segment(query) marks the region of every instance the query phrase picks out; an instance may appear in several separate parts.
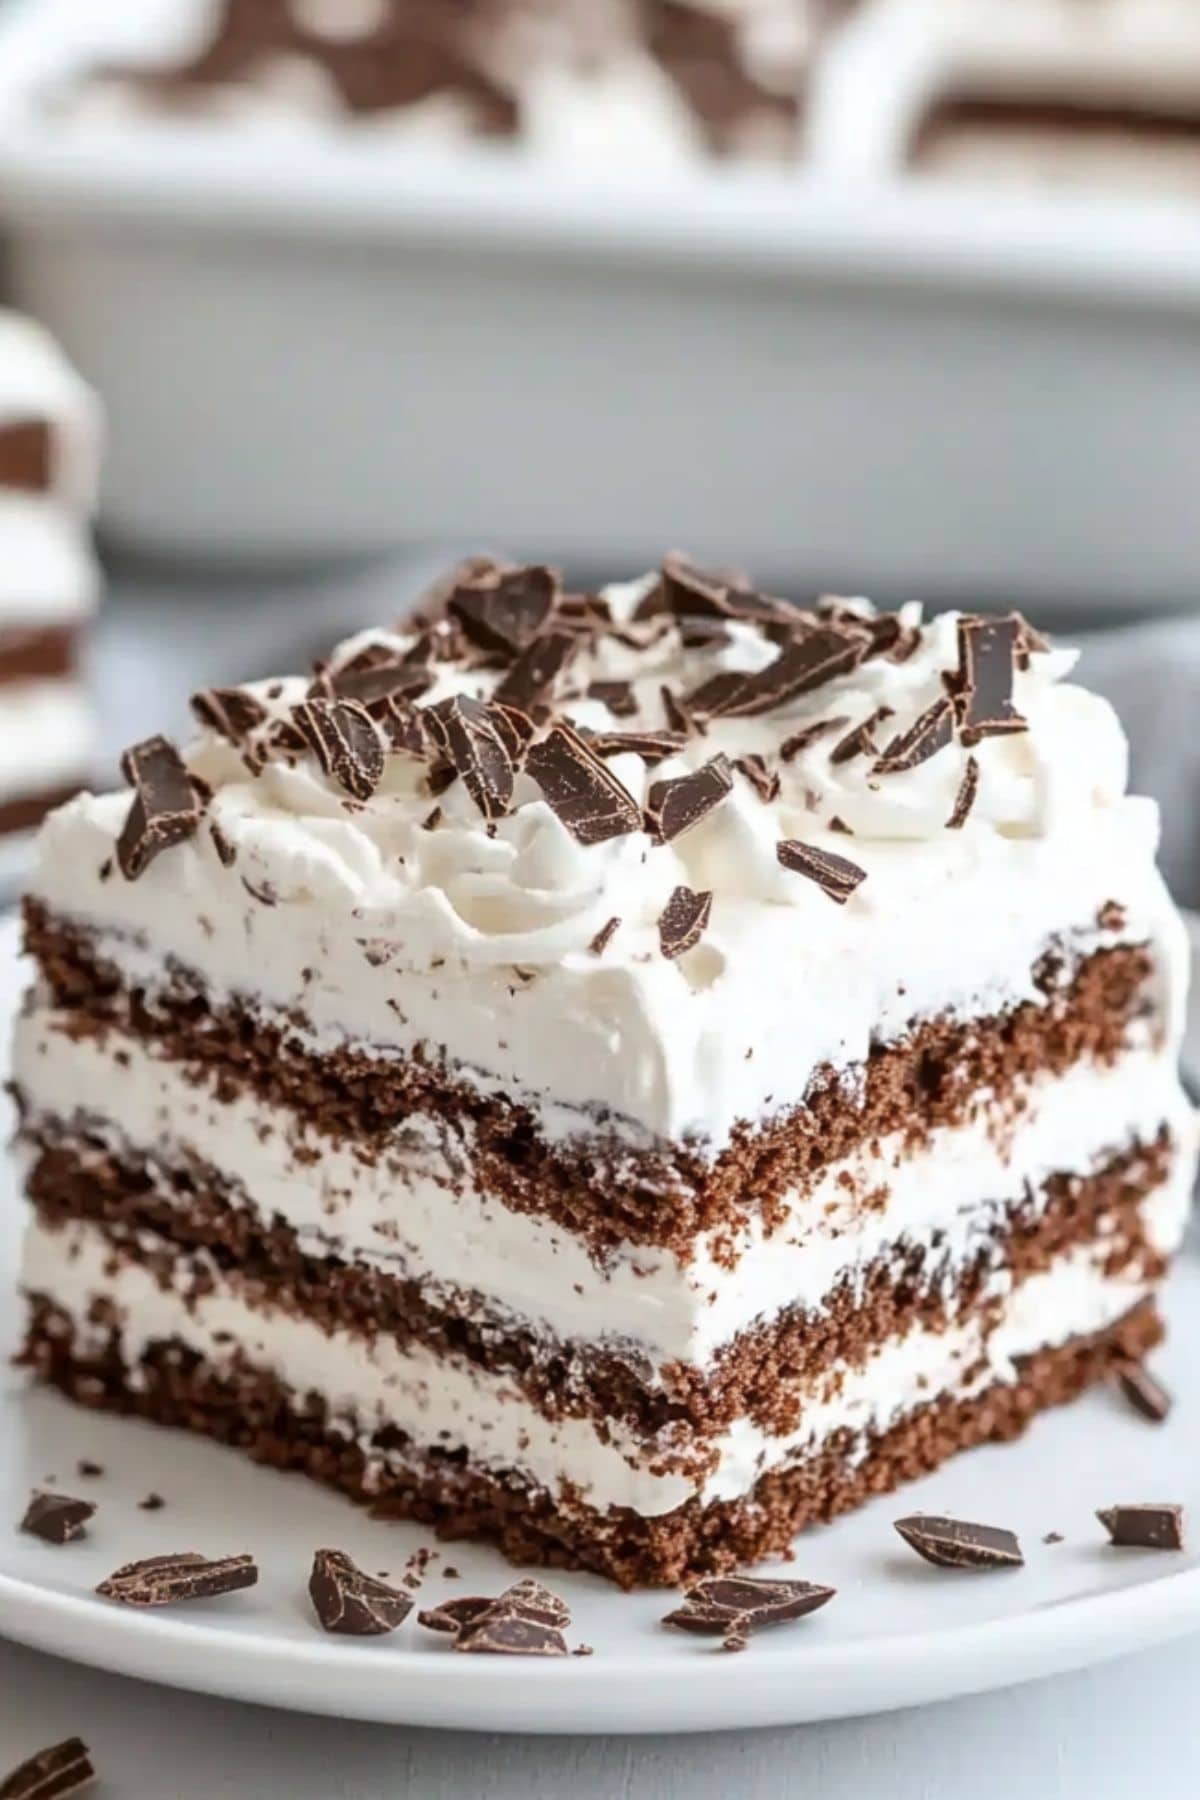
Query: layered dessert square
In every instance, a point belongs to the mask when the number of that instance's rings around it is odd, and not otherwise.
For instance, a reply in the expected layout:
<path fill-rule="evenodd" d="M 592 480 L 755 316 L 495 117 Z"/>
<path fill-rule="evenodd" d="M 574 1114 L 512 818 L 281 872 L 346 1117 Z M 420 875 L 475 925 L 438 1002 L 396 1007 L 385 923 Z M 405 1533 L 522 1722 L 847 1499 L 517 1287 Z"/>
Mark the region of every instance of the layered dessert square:
<path fill-rule="evenodd" d="M 1146 1354 L 1162 1332 L 1155 1297 L 1180 1238 L 1194 1171 L 1194 1121 L 1175 1074 L 1188 964 L 1185 934 L 1155 868 L 1156 808 L 1126 793 L 1126 745 L 1115 716 L 1023 618 L 879 611 L 857 599 L 798 606 L 672 555 L 658 573 L 593 594 L 566 592 L 553 570 L 474 561 L 452 572 L 415 621 L 360 632 L 312 673 L 195 695 L 195 740 L 135 745 L 124 762 L 132 791 L 77 798 L 47 821 L 25 918 L 37 978 L 17 1027 L 15 1078 L 33 1216 L 24 1259 L 29 1364 L 75 1399 L 205 1433 L 276 1467 L 302 1469 L 387 1513 L 494 1540 L 515 1560 L 584 1565 L 628 1585 L 670 1583 L 782 1551 L 793 1535 L 982 1442 L 1015 1437 L 1035 1414 Z"/>
<path fill-rule="evenodd" d="M 95 496 L 99 434 L 97 407 L 91 394 L 40 327 L 12 313 L 0 312 L 0 834 L 27 829 L 86 780 L 92 744 L 91 717 L 78 664 L 82 636 L 97 600 L 98 578 L 90 545 L 89 519 Z"/>

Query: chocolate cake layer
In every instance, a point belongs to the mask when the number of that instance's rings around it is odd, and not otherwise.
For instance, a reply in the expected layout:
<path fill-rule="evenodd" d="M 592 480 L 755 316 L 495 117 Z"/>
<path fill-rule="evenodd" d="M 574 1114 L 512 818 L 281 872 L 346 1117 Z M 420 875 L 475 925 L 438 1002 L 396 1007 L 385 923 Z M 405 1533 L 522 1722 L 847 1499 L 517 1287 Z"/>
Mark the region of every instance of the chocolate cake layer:
<path fill-rule="evenodd" d="M 1185 150 L 1194 156 L 1197 182 L 1200 186 L 1200 114 L 1091 102 L 1087 98 L 1040 100 L 1001 95 L 974 94 L 948 97 L 938 101 L 921 122 L 910 149 L 910 160 L 917 168 L 936 160 L 940 152 L 963 138 L 1003 141 L 1035 136 L 1043 140 L 1060 137 L 1069 142 L 1124 142 L 1143 151 L 1156 149 L 1176 155 Z"/>
<path fill-rule="evenodd" d="M 921 1406 L 869 1441 L 864 1456 L 859 1440 L 832 1440 L 806 1462 L 766 1473 L 745 1499 L 703 1506 L 696 1499 L 667 1515 L 645 1519 L 627 1510 L 559 1504 L 519 1480 L 466 1467 L 459 1453 L 428 1453 L 404 1466 L 405 1444 L 396 1434 L 371 1446 L 391 1456 L 389 1472 L 381 1482 L 362 1447 L 332 1430 L 323 1405 L 312 1397 L 301 1403 L 271 1376 L 244 1365 L 236 1375 L 214 1369 L 177 1341 L 151 1345 L 134 1369 L 123 1365 L 115 1333 L 105 1350 L 76 1350 L 71 1320 L 46 1300 L 35 1298 L 23 1359 L 46 1381 L 83 1404 L 189 1429 L 242 1449 L 260 1464 L 303 1472 L 371 1506 L 379 1516 L 416 1519 L 448 1538 L 483 1538 L 495 1542 L 515 1562 L 591 1569 L 628 1587 L 673 1585 L 695 1576 L 739 1568 L 786 1549 L 795 1533 L 935 1469 L 958 1451 L 986 1442 L 1013 1440 L 1043 1410 L 1069 1401 L 1124 1362 L 1141 1361 L 1162 1337 L 1161 1322 L 1153 1302 L 1144 1300 L 1108 1330 L 1020 1359 L 1014 1383 L 996 1383 L 969 1399 L 942 1399 Z"/>
<path fill-rule="evenodd" d="M 270 1308 L 309 1319 L 324 1329 L 419 1345 L 511 1379 L 543 1415 L 619 1419 L 649 1438 L 680 1424 L 698 1441 L 745 1417 L 773 1435 L 796 1430 L 807 1394 L 824 1371 L 843 1365 L 860 1368 L 875 1350 L 917 1328 L 936 1330 L 1001 1308 L 1011 1289 L 1072 1249 L 1102 1240 L 1106 1277 L 1137 1268 L 1148 1281 L 1165 1274 L 1166 1258 L 1147 1238 L 1142 1204 L 1167 1178 L 1176 1151 L 1164 1129 L 1155 1143 L 1130 1145 L 1089 1176 L 1057 1175 L 1017 1205 L 979 1203 L 979 1243 L 966 1261 L 951 1260 L 939 1244 L 898 1243 L 864 1268 L 851 1265 L 818 1310 L 796 1305 L 735 1336 L 707 1367 L 674 1362 L 659 1369 L 634 1344 L 563 1342 L 490 1308 L 486 1293 L 442 1292 L 433 1302 L 419 1283 L 337 1255 L 313 1256 L 281 1219 L 265 1221 L 210 1168 L 174 1167 L 108 1151 L 98 1137 L 42 1145 L 33 1162 L 26 1187 L 42 1221 L 55 1231 L 79 1220 L 99 1227 L 115 1251 L 148 1267 L 173 1293 L 204 1295 L 218 1276 L 232 1274 L 246 1293 L 264 1295 Z"/>
<path fill-rule="evenodd" d="M 64 678 L 74 674 L 78 656 L 79 630 L 75 624 L 17 628 L 0 628 L 0 687 L 22 681 Z"/>
<path fill-rule="evenodd" d="M 46 492 L 53 486 L 54 443 L 52 427 L 44 420 L 31 418 L 0 424 L 0 489 L 6 488 L 29 492 Z"/>
<path fill-rule="evenodd" d="M 22 796 L 0 803 L 0 836 L 31 830 L 38 826 L 47 813 L 71 799 L 82 784 L 84 772 L 80 771 L 80 781 L 69 786 Z"/>
<path fill-rule="evenodd" d="M 825 1169 L 865 1143 L 895 1132 L 916 1149 L 935 1127 L 956 1126 L 971 1116 L 982 1092 L 998 1118 L 1020 1109 L 1023 1087 L 1037 1074 L 1060 1074 L 1084 1059 L 1111 1066 L 1128 1045 L 1132 1026 L 1154 1018 L 1153 958 L 1143 945 L 1107 947 L 1074 959 L 1065 944 L 1044 956 L 1034 978 L 1044 998 L 984 1019 L 919 1019 L 901 1040 L 873 1046 L 866 1065 L 846 1078 L 830 1067 L 818 1070 L 803 1101 L 762 1127 L 740 1126 L 727 1149 L 710 1162 L 684 1144 L 634 1149 L 606 1118 L 580 1118 L 580 1135 L 558 1145 L 544 1141 L 531 1108 L 469 1085 L 439 1065 L 433 1045 L 425 1059 L 388 1060 L 344 1047 L 317 1057 L 305 1044 L 302 1013 L 284 1025 L 239 999 L 215 1008 L 197 978 L 176 967 L 153 994 L 127 985 L 90 936 L 28 900 L 25 911 L 26 941 L 57 1004 L 72 1010 L 78 1032 L 102 1035 L 114 1027 L 153 1042 L 182 1064 L 218 1071 L 222 1094 L 252 1093 L 268 1104 L 290 1108 L 312 1128 L 369 1160 L 415 1114 L 437 1121 L 447 1162 L 515 1211 L 543 1214 L 583 1236 L 600 1253 L 622 1242 L 654 1244 L 685 1253 L 699 1232 L 732 1233 L 756 1217 L 770 1230 Z"/>

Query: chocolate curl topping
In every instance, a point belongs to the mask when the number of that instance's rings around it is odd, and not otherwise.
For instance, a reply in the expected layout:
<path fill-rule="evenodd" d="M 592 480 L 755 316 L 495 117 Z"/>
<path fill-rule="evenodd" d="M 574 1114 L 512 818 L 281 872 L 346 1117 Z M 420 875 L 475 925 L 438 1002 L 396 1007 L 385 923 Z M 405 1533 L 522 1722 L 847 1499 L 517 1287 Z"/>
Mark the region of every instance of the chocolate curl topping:
<path fill-rule="evenodd" d="M 534 779 L 548 804 L 570 833 L 583 845 L 594 845 L 642 829 L 641 811 L 634 799 L 573 727 L 561 720 L 552 727 L 547 737 L 531 746 L 526 759 L 525 770 Z"/>
<path fill-rule="evenodd" d="M 291 710 L 292 722 L 316 757 L 323 771 L 357 801 L 366 802 L 374 794 L 382 777 L 385 759 L 383 742 L 380 732 L 367 709 L 357 701 L 313 699 L 300 703 Z"/>
<path fill-rule="evenodd" d="M 163 851 L 190 838 L 197 831 L 204 805 L 204 792 L 196 786 L 175 746 L 162 736 L 155 736 L 127 750 L 121 760 L 122 773 L 136 791 L 116 847 L 118 863 L 126 880 L 136 880 Z"/>

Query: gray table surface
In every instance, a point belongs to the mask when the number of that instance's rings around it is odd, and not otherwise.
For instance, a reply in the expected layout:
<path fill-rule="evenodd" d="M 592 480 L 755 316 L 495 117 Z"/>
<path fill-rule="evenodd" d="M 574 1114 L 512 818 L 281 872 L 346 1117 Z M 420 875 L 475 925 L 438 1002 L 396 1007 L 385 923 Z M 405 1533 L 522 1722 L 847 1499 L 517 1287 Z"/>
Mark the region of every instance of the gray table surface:
<path fill-rule="evenodd" d="M 43 1744 L 78 1731 L 90 1743 L 102 1773 L 101 1795 L 130 1800 L 213 1800 L 220 1795 L 259 1795 L 265 1800 L 371 1800 L 412 1795 L 424 1800 L 642 1800 L 764 1800 L 803 1794 L 830 1800 L 990 1800 L 1025 1792 L 1035 1800 L 1107 1800 L 1147 1793 L 1169 1800 L 1200 1792 L 1200 1734 L 1193 1724 L 1200 1679 L 1200 1638 L 1061 1679 L 908 1713 L 802 1729 L 688 1738 L 552 1739 L 478 1737 L 320 1721 L 147 1687 L 0 1644 L 0 1773 Z M 299 664 L 336 635 L 401 610 L 414 578 L 409 569 L 255 586 L 231 583 L 216 599 L 209 583 L 163 583 L 147 576 L 124 583 L 98 637 L 95 666 L 104 709 L 103 760 L 111 777 L 119 746 L 150 730 L 184 728 L 183 695 L 200 685 Z M 1167 860 L 1184 897 L 1196 898 L 1193 809 L 1181 803 L 1194 786 L 1200 736 L 1186 730 L 1200 661 L 1200 626 L 1173 626 L 1122 635 L 1089 649 L 1089 676 L 1116 694 L 1133 727 L 1136 778 L 1176 804 Z"/>

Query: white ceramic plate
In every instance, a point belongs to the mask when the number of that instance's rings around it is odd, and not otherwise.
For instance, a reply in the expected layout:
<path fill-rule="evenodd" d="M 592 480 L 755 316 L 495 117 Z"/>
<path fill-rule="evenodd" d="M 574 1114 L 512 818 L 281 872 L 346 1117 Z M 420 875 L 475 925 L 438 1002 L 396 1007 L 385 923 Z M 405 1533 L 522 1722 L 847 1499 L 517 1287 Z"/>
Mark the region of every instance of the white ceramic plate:
<path fill-rule="evenodd" d="M 392 1637 L 371 1641 L 324 1637 L 315 1626 L 304 1590 L 314 1547 L 343 1547 L 365 1567 L 398 1575 L 426 1532 L 370 1520 L 358 1509 L 299 1480 L 255 1469 L 233 1453 L 177 1435 L 76 1410 L 7 1369 L 0 1384 L 0 1632 L 46 1652 L 175 1686 L 311 1712 L 397 1723 L 530 1732 L 655 1732 L 804 1722 L 933 1701 L 1082 1666 L 1200 1628 L 1200 1556 L 1107 1549 L 1093 1509 L 1117 1500 L 1179 1500 L 1200 1534 L 1200 1254 L 1184 1257 L 1171 1294 L 1172 1339 L 1158 1366 L 1178 1400 L 1167 1426 L 1151 1427 L 1108 1390 L 1040 1421 L 1020 1445 L 978 1450 L 932 1478 L 799 1541 L 792 1573 L 835 1585 L 838 1598 L 815 1617 L 761 1636 L 741 1656 L 659 1627 L 669 1596 L 620 1594 L 593 1577 L 552 1577 L 575 1611 L 570 1640 L 594 1646 L 594 1656 L 554 1663 L 461 1656 L 410 1620 Z M 254 1551 L 263 1572 L 256 1590 L 155 1614 L 124 1610 L 93 1597 L 95 1582 L 124 1560 L 175 1550 Z M 897 1539 L 890 1521 L 918 1509 L 1006 1524 L 1020 1533 L 1028 1564 L 1021 1572 L 982 1575 L 934 1570 L 919 1562 Z M 86 1541 L 55 1549 L 14 1530 L 32 1488 L 52 1480 L 64 1492 L 85 1493 L 99 1504 Z M 512 1573 L 495 1553 L 446 1544 L 426 1579 L 423 1598 L 500 1590 Z M 0 1287 L 12 1293 L 19 1210 L 12 1174 L 5 1172 Z M 0 1010 L 4 1029 L 20 978 L 12 925 L 0 927 Z M 87 1480 L 75 1468 L 81 1456 L 103 1466 L 103 1476 Z M 146 1513 L 136 1503 L 157 1490 L 166 1508 Z M 3 1309 L 10 1337 L 19 1327 L 12 1301 Z"/>

